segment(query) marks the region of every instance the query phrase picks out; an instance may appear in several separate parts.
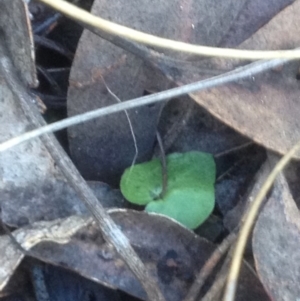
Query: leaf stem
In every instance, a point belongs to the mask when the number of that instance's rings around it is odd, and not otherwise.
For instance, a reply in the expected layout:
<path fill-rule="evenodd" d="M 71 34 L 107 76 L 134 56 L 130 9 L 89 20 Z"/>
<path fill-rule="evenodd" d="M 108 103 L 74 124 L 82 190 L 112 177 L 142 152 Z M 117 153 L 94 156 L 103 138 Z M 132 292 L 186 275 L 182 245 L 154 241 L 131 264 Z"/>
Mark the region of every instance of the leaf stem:
<path fill-rule="evenodd" d="M 161 199 L 165 196 L 167 190 L 168 182 L 167 166 L 165 153 L 163 144 L 160 133 L 158 131 L 156 132 L 157 140 L 159 145 L 160 151 L 160 157 L 162 169 L 162 190 L 159 196 L 160 200 Z"/>

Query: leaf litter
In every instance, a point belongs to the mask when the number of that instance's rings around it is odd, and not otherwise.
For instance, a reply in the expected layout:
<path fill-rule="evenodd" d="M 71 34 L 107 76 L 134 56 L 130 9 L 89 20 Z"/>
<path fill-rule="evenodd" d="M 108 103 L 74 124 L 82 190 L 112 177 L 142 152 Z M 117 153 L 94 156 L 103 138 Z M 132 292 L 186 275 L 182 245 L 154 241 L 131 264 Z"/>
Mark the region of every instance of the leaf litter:
<path fill-rule="evenodd" d="M 297 122 L 295 116 L 297 116 L 297 81 L 298 67 L 296 61 L 272 71 L 267 74 L 257 76 L 250 86 L 249 82 L 243 81 L 220 88 L 210 90 L 198 95 L 193 94 L 190 96 L 199 103 L 215 116 L 238 131 L 266 147 L 279 152 L 283 153 L 292 146 L 297 139 Z M 263 11 L 263 17 L 257 17 L 252 20 L 258 29 L 263 23 L 267 24 L 254 34 L 255 29 L 251 32 L 247 32 L 246 26 L 247 22 L 242 23 L 245 27 L 239 25 L 239 29 L 236 33 L 234 30 L 237 24 L 242 21 L 244 15 L 251 10 L 251 6 L 245 2 L 240 2 L 238 6 L 232 5 L 229 0 L 224 6 L 210 5 L 207 15 L 203 15 L 203 20 L 198 18 L 197 11 L 200 11 L 199 7 L 207 8 L 209 4 L 204 1 L 199 4 L 196 10 L 193 2 L 181 8 L 185 17 L 181 20 L 186 23 L 180 30 L 173 32 L 167 31 L 171 28 L 180 28 L 180 24 L 176 18 L 174 20 L 171 13 L 159 29 L 160 31 L 156 32 L 152 24 L 148 25 L 134 25 L 134 27 L 171 38 L 180 39 L 191 42 L 212 45 L 237 45 L 247 38 L 249 39 L 239 46 L 245 48 L 253 48 L 257 47 L 267 49 L 292 48 L 297 46 L 296 36 L 293 31 L 289 34 L 284 34 L 291 29 L 283 25 L 289 26 L 287 19 L 294 19 L 293 23 L 295 30 L 297 27 L 294 18 L 298 9 L 299 1 L 294 1 L 292 5 L 291 1 L 281 2 L 272 7 L 272 10 L 262 10 L 263 6 L 257 3 L 252 6 Z M 137 93 L 132 98 L 146 93 L 158 91 L 171 87 L 174 83 L 179 84 L 193 80 L 200 79 L 199 74 L 195 74 L 195 68 L 199 70 L 207 70 L 208 67 L 217 72 L 230 69 L 239 65 L 238 61 L 228 62 L 223 62 L 219 60 L 197 60 L 186 55 L 178 57 L 181 59 L 188 59 L 195 66 L 194 70 L 187 68 L 178 68 L 179 72 L 174 69 L 170 72 L 167 68 L 162 74 L 139 59 L 121 50 L 116 50 L 114 46 L 103 46 L 105 43 L 92 35 L 86 33 L 82 36 L 86 35 L 97 44 L 101 45 L 99 49 L 93 45 L 89 51 L 101 52 L 103 56 L 102 66 L 98 69 L 99 65 L 92 62 L 88 63 L 89 55 L 83 54 L 82 60 L 86 59 L 86 64 L 83 62 L 78 68 L 77 72 L 84 70 L 85 74 L 82 75 L 82 79 L 71 81 L 68 100 L 68 108 L 71 115 L 75 113 L 70 106 L 70 99 L 78 97 L 78 109 L 80 106 L 80 99 L 85 98 L 85 92 L 91 98 L 95 98 L 102 94 L 104 97 L 100 98 L 102 107 L 107 104 L 104 100 L 102 104 L 102 99 L 107 98 L 107 102 L 111 101 L 107 92 L 105 94 L 105 85 L 100 88 L 100 94 L 95 92 L 101 85 L 101 77 L 103 73 L 108 86 L 115 93 L 123 100 L 131 98 L 130 93 Z M 134 153 L 134 149 L 130 148 L 126 150 L 132 142 L 132 134 L 128 129 L 128 121 L 126 125 L 126 118 L 121 120 L 120 113 L 118 117 L 114 117 L 115 122 L 109 122 L 114 119 L 103 118 L 98 134 L 105 143 L 101 143 L 100 146 L 88 146 L 88 138 L 93 140 L 98 138 L 88 128 L 80 127 L 86 131 L 84 132 L 69 131 L 70 141 L 77 138 L 76 134 L 82 135 L 86 140 L 77 144 L 74 148 L 71 144 L 72 155 L 76 158 L 75 152 L 81 147 L 84 148 L 83 152 L 88 163 L 85 167 L 78 159 L 77 164 L 87 179 L 98 179 L 105 178 L 109 184 L 115 184 L 126 167 L 130 166 Z M 116 253 L 107 244 L 104 250 L 99 250 L 99 246 L 95 245 L 89 249 L 98 254 L 97 260 L 93 261 L 93 255 L 84 253 L 83 247 L 86 243 L 85 238 L 88 232 L 83 231 L 80 235 L 76 236 L 70 243 L 64 246 L 59 246 L 45 243 L 40 246 L 41 252 L 37 246 L 35 251 L 47 254 L 44 260 L 51 263 L 68 266 L 68 268 L 94 281 L 96 280 L 109 286 L 113 285 L 126 291 L 133 295 L 142 298 L 146 297 L 138 282 L 126 274 L 129 280 L 126 284 L 122 283 L 120 279 L 114 279 L 117 273 L 124 273 L 124 263 L 121 263 L 120 259 L 115 260 Z M 140 138 L 144 144 L 144 149 L 140 147 L 139 140 L 137 140 L 139 149 L 147 155 L 143 158 L 139 158 L 140 163 L 144 161 L 147 156 L 150 160 L 155 142 L 154 130 L 159 122 L 161 123 L 162 116 L 166 116 L 166 120 L 170 122 L 166 127 L 167 130 L 171 122 L 171 127 L 175 124 L 173 132 L 173 136 L 169 143 L 169 150 L 183 148 L 179 141 L 180 136 L 186 136 L 187 123 L 193 118 L 197 116 L 189 106 L 185 107 L 185 102 L 182 102 L 178 108 L 184 114 L 174 118 L 168 113 L 163 105 L 159 105 L 153 108 L 149 107 L 143 111 L 139 109 L 141 113 L 135 120 L 135 115 L 130 112 L 130 116 L 134 130 L 140 131 Z M 191 282 L 190 278 L 182 275 L 186 270 L 193 271 L 192 267 L 189 264 L 187 269 L 178 258 L 185 256 L 183 252 L 154 251 L 154 255 L 149 255 L 145 258 L 138 252 L 142 259 L 146 262 L 151 258 L 155 267 L 153 273 L 158 273 L 160 286 L 162 285 L 164 294 L 167 298 L 181 300 L 187 292 Z M 284 288 L 278 289 L 273 283 L 281 283 L 280 273 L 275 274 L 275 281 L 274 275 L 267 270 L 270 268 L 261 258 L 266 255 L 269 260 L 270 245 L 266 245 L 264 250 L 263 243 L 260 249 L 253 247 L 253 251 L 259 276 L 269 294 L 273 295 L 275 300 L 285 298 L 288 293 Z M 157 238 L 164 227 L 169 230 L 173 227 L 177 227 L 176 233 L 181 231 L 176 223 L 166 220 L 171 226 L 162 226 L 159 228 L 160 223 L 158 219 L 162 218 L 144 214 L 136 220 L 134 216 L 139 213 L 128 211 L 124 211 L 115 214 L 119 214 L 127 221 L 136 221 L 129 225 L 128 232 L 125 224 L 121 227 L 129 237 L 137 235 L 137 230 L 143 229 L 147 218 L 150 218 L 149 225 L 152 226 L 157 224 L 159 229 L 152 231 L 154 232 L 151 243 Z M 137 9 L 138 14 L 128 6 L 132 14 L 127 20 L 118 19 L 124 12 L 124 8 L 119 4 L 104 4 L 99 1 L 95 1 L 94 8 L 97 14 L 96 7 L 102 7 L 101 16 L 113 19 L 117 18 L 120 23 L 124 22 L 127 25 L 132 26 L 132 22 L 138 15 L 146 24 L 148 21 L 147 17 L 150 11 L 146 5 Z M 34 216 L 29 209 L 12 219 L 14 213 L 4 210 L 4 215 L 6 223 L 10 220 L 12 225 L 22 226 L 25 217 L 26 223 L 42 219 L 57 219 L 62 212 L 56 204 L 56 209 L 52 211 L 51 206 L 52 202 L 49 202 L 48 207 L 43 214 Z M 89 264 L 85 261 L 90 260 L 94 263 L 90 266 L 98 266 L 99 257 L 103 257 L 106 261 L 113 261 L 116 266 L 111 269 L 120 268 L 122 272 L 113 270 L 109 282 L 106 275 L 101 277 L 101 269 L 87 271 Z M 246 138 L 240 137 L 230 142 L 226 133 L 225 141 L 216 144 L 219 149 L 226 149 L 226 145 L 237 146 L 236 141 L 242 141 Z M 256 236 L 253 237 L 253 244 L 259 237 L 261 224 L 265 227 L 264 210 L 255 229 Z M 252 275 L 252 279 L 257 282 L 252 287 L 257 287 L 260 295 L 259 300 L 268 299 L 261 289 L 256 278 Z M 140 241 L 137 242 L 137 249 L 142 245 L 146 237 L 151 233 L 152 229 L 146 228 Z M 240 284 L 246 288 L 245 295 L 237 295 L 238 300 L 246 300 L 246 296 L 250 296 L 247 290 L 249 283 L 246 285 L 242 278 Z M 179 283 L 179 288 L 166 289 L 161 282 L 169 282 L 171 278 L 172 285 Z M 244 189 L 249 184 L 259 166 L 260 161 L 256 159 L 257 167 L 253 170 L 248 182 L 244 182 Z M 153 15 L 156 18 L 161 18 L 163 10 L 158 4 Z M 74 208 L 68 204 L 64 208 L 63 215 L 67 216 L 73 212 Z M 92 244 L 97 240 L 104 242 L 103 238 L 99 238 L 95 229 L 90 239 Z M 111 63 L 107 65 L 106 51 L 111 51 L 102 49 L 111 49 L 112 55 Z M 59 255 L 65 252 L 70 252 L 69 258 L 58 261 Z M 209 22 L 215 19 L 222 10 L 228 12 L 223 14 L 224 20 L 219 17 L 219 22 Z M 49 187 L 57 187 L 67 185 L 60 179 L 57 183 L 52 183 Z M 84 42 L 79 45 L 78 57 L 82 51 L 82 53 L 86 52 L 88 48 L 81 44 L 88 42 Z M 16 205 L 5 198 L 6 204 L 4 208 L 12 208 Z M 286 184 L 282 184 L 277 192 L 282 194 L 284 190 L 288 189 Z M 125 93 L 125 96 L 121 96 L 124 91 L 120 88 L 123 84 L 131 90 Z M 223 208 L 222 214 L 226 214 L 233 204 L 226 208 L 226 203 Z M 298 209 L 293 205 L 288 205 L 284 202 L 282 206 L 288 206 L 293 207 L 294 216 Z M 22 186 L 20 190 L 10 189 L 15 192 L 15 196 L 22 194 Z M 164 235 L 164 242 L 169 244 L 169 233 Z M 131 73 L 135 65 L 139 66 L 137 73 Z M 39 189 L 32 189 L 29 195 L 35 195 Z M 28 193 L 20 202 L 20 204 L 25 203 L 28 198 Z M 275 223 L 279 218 L 279 211 L 275 211 Z M 119 138 L 115 141 L 110 141 L 111 134 Z M 146 246 L 146 253 L 153 251 L 150 246 Z M 91 122 L 92 128 L 97 128 L 99 124 Z M 154 110 L 154 112 L 147 122 L 147 115 Z M 131 76 L 127 82 L 124 78 L 124 74 Z M 22 179 L 24 186 L 28 185 L 27 179 Z M 182 125 L 179 124 L 183 116 L 186 118 Z M 200 21 L 211 24 L 208 26 L 203 26 Z M 281 12 L 278 11 L 288 4 L 291 4 Z M 133 81 L 138 87 L 137 91 L 132 85 Z M 285 101 L 285 108 L 281 107 L 283 98 Z M 235 194 L 235 204 L 240 204 Z M 210 131 L 214 129 L 213 125 L 208 125 Z M 288 234 L 292 234 L 289 223 L 288 230 Z M 178 246 L 178 240 L 176 237 L 174 246 Z M 72 204 L 74 197 L 70 189 L 71 198 Z M 57 195 L 63 190 L 66 188 L 59 188 Z M 289 252 L 283 249 L 282 254 L 285 255 Z M 198 145 L 196 149 L 203 150 L 203 147 Z M 189 237 L 188 232 L 184 232 L 184 237 Z M 98 166 L 92 166 L 92 162 L 97 162 Z M 219 101 L 222 101 L 222 106 L 217 107 Z M 51 189 L 51 188 L 45 191 L 45 197 Z M 217 127 L 217 131 L 221 132 L 222 127 Z M 277 13 L 279 13 L 268 23 L 266 23 Z M 290 279 L 290 274 L 287 274 L 285 279 Z M 93 103 L 90 109 L 99 104 Z M 229 161 L 230 155 L 222 164 L 226 164 L 226 160 Z M 273 193 L 279 188 L 275 185 Z M 208 137 L 203 144 L 209 143 Z M 169 4 L 165 2 L 164 7 L 167 8 Z M 75 58 L 73 69 L 77 65 Z M 118 162 L 119 159 L 124 161 L 119 165 Z M 231 177 L 231 173 L 228 173 L 228 181 Z M 194 260 L 198 260 L 198 256 L 194 255 Z M 225 173 L 224 166 L 220 173 Z M 43 211 L 43 205 L 41 205 L 39 210 Z M 71 90 L 72 89 L 76 92 L 73 96 Z M 290 263 L 295 265 L 295 261 L 291 260 Z M 163 139 L 167 142 L 167 134 Z M 144 138 L 141 133 L 147 133 Z M 110 162 L 105 168 L 105 162 Z M 271 200 L 273 196 L 271 194 L 268 204 Z M 276 250 L 277 243 L 272 248 Z M 199 270 L 201 265 L 197 265 L 197 270 Z M 106 196 L 102 194 L 101 197 L 106 199 Z M 32 220 L 28 219 L 29 216 L 33 216 Z M 120 151 L 120 144 L 124 149 Z M 99 154 L 92 154 L 94 150 Z M 274 32 L 276 32 L 276 38 L 271 38 L 274 37 Z M 189 142 L 197 140 L 192 138 Z M 100 131 L 105 131 L 103 136 Z M 73 240 L 78 240 L 74 245 Z M 195 17 L 198 23 L 194 23 Z M 157 254 L 161 254 L 160 260 Z M 79 258 L 75 258 L 71 256 L 79 256 Z M 170 11 L 175 12 L 173 7 Z M 5 91 L 6 87 L 0 89 Z M 85 107 L 82 109 L 86 110 L 89 108 Z M 190 144 L 186 142 L 185 147 Z M 168 270 L 166 275 L 164 269 Z M 291 278 L 292 286 L 294 280 Z M 44 166 L 45 162 L 39 165 Z M 245 192 L 242 192 L 241 199 Z M 30 201 L 27 206 L 30 208 Z M 260 99 L 260 104 L 256 101 Z M 203 114 L 208 114 L 204 110 Z M 289 240 L 285 243 L 289 245 Z M 57 258 L 53 258 L 56 253 Z M 91 273 L 96 273 L 96 277 Z M 130 286 L 131 282 L 135 285 Z M 127 67 L 132 64 L 128 70 Z M 159 267 L 157 262 L 161 263 Z M 81 264 L 79 267 L 75 264 Z M 23 174 L 24 170 L 19 173 Z M 108 78 L 105 74 L 109 74 Z M 164 77 L 166 74 L 168 79 Z M 114 81 L 118 81 L 116 85 Z M 268 102 L 272 99 L 272 103 Z M 262 156 L 260 160 L 264 160 Z M 278 179 L 282 182 L 282 178 Z M 69 247 L 71 251 L 67 251 Z M 248 22 L 251 22 L 250 17 Z M 147 129 L 147 124 L 150 125 Z M 117 150 L 116 154 L 113 151 Z M 88 154 L 90 158 L 86 156 Z"/>

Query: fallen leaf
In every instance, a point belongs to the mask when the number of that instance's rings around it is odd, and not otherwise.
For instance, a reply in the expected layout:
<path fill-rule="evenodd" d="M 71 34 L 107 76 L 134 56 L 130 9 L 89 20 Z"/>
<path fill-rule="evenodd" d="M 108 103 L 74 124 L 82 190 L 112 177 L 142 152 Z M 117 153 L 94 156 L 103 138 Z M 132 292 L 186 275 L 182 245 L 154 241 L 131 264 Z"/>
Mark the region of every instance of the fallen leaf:
<path fill-rule="evenodd" d="M 252 79 L 241 81 L 218 88 L 209 89 L 203 92 L 190 94 L 192 98 L 216 117 L 242 134 L 247 136 L 258 143 L 270 149 L 283 154 L 287 152 L 299 139 L 300 125 L 298 117 L 300 113 L 299 96 L 299 87 L 298 74 L 299 64 L 294 61 L 276 70 L 272 70 L 263 74 L 251 77 Z M 300 39 L 297 30 L 300 25 L 298 16 L 300 11 L 300 1 L 298 0 L 282 11 L 244 43 L 241 44 L 239 48 L 248 49 L 292 49 L 298 47 L 300 43 Z M 220 70 L 229 70 L 241 65 L 236 61 L 212 60 L 206 60 L 198 64 L 204 68 L 208 68 Z M 199 75 L 191 72 L 182 73 L 178 78 L 173 77 L 177 83 L 183 83 L 192 82 L 200 79 Z M 299 159 L 299 153 L 295 156 Z"/>
<path fill-rule="evenodd" d="M 290 192 L 289 187 L 284 175 L 281 173 L 275 181 L 273 190 L 258 219 L 255 226 L 253 236 L 253 250 L 257 272 L 263 284 L 273 301 L 282 300 L 289 301 L 298 299 L 300 295 L 299 278 L 300 280 L 300 255 L 299 251 L 300 239 L 300 217 L 299 210 L 296 205 Z"/>
<path fill-rule="evenodd" d="M 70 185 L 61 179 L 48 181 L 41 187 L 37 185 L 29 185 L 25 187 L 20 187 L 14 183 L 7 183 L 0 194 L 0 201 L 2 212 L 1 216 L 3 220 L 7 224 L 14 227 L 18 227 L 33 223 L 33 222 L 43 220 L 52 220 L 67 217 L 71 215 L 90 215 L 89 211 L 82 202 L 74 190 L 70 186 Z M 120 191 L 115 189 L 111 189 L 108 185 L 100 182 L 87 182 L 87 183 L 103 206 L 107 208 L 125 208 L 126 204 Z"/>
<path fill-rule="evenodd" d="M 215 248 L 213 244 L 193 233 L 172 220 L 163 216 L 130 210 L 110 210 L 110 215 L 128 238 L 130 242 L 151 274 L 155 278 L 167 300 L 180 301 L 186 294 L 196 275 Z M 83 229 L 76 234 L 68 244 L 59 245 L 48 242 L 40 244 L 33 249 L 34 253 L 48 262 L 75 271 L 85 277 L 109 287 L 117 288 L 146 301 L 146 296 L 141 285 L 130 271 L 127 266 L 120 258 L 112 246 L 106 243 L 93 224 L 87 228 Z M 269 300 L 259 281 L 247 267 L 243 266 L 241 280 L 238 289 L 238 301 L 251 300 Z"/>
<path fill-rule="evenodd" d="M 70 239 L 71 236 L 84 226 L 91 222 L 91 219 L 72 216 L 65 219 L 60 219 L 50 222 L 37 222 L 30 226 L 16 230 L 13 234 L 18 243 L 27 251 L 37 244 L 41 243 L 43 241 L 53 241 L 57 243 L 67 243 Z M 16 247 L 8 235 L 2 235 L 0 238 L 0 291 L 3 289 L 25 255 L 18 249 Z"/>
<path fill-rule="evenodd" d="M 225 36 L 221 44 L 219 44 L 223 47 L 233 47 L 237 46 L 253 34 L 261 27 L 267 23 L 274 16 L 287 6 L 292 4 L 296 0 L 269 0 L 268 2 L 264 1 L 256 0 L 246 1 L 243 6 L 237 17 L 234 21 L 230 29 Z"/>
<path fill-rule="evenodd" d="M 35 139 L 1 153 L 0 160 L 0 204 L 2 211 L 1 218 L 8 224 L 16 227 L 42 220 L 51 220 L 77 214 L 87 214 L 87 210 L 82 202 L 67 182 L 54 162 L 51 156 L 43 144 L 39 139 Z M 12 93 L 7 87 L 4 80 L 0 77 L 0 140 L 1 142 L 25 132 L 31 127 L 29 122 L 14 97 Z M 118 191 L 112 190 L 107 184 L 99 183 L 90 183 L 97 196 L 104 206 L 123 206 L 122 196 Z"/>

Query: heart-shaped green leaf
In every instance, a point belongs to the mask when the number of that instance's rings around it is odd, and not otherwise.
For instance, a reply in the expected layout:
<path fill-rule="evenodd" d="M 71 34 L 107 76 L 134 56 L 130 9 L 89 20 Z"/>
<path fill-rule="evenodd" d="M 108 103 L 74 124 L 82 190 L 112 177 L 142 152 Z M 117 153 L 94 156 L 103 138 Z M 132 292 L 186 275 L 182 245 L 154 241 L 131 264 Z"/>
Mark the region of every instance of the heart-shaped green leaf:
<path fill-rule="evenodd" d="M 167 216 L 173 218 L 187 227 L 193 229 L 197 227 L 206 220 L 213 210 L 215 202 L 214 192 L 215 172 L 215 163 L 212 155 L 205 153 L 195 151 L 186 153 L 175 153 L 168 156 L 167 157 L 168 186 L 165 194 L 163 198 L 159 198 L 162 188 L 162 168 L 159 159 L 155 159 L 146 163 L 138 164 L 130 168 L 126 169 L 122 177 L 120 186 L 123 194 L 127 200 L 135 204 L 146 205 L 146 211 L 159 213 Z"/>

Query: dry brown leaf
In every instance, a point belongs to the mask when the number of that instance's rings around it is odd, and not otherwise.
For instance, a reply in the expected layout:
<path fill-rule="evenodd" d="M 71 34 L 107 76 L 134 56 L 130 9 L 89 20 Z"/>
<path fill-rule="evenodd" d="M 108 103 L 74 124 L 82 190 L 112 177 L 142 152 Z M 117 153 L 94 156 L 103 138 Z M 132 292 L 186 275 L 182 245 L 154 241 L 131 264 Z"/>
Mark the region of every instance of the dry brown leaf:
<path fill-rule="evenodd" d="M 34 246 L 44 241 L 52 241 L 56 243 L 64 244 L 68 242 L 73 234 L 86 225 L 91 222 L 91 219 L 74 216 L 72 216 L 65 219 L 61 219 L 49 222 L 39 222 L 35 223 L 31 226 L 16 230 L 13 234 L 18 243 L 26 250 L 30 249 Z M 0 291 L 3 289 L 25 255 L 18 249 L 16 247 L 8 235 L 0 236 Z"/>
<path fill-rule="evenodd" d="M 215 116 L 236 130 L 266 147 L 282 154 L 288 151 L 300 138 L 300 124 L 299 120 L 300 110 L 299 98 L 300 98 L 298 75 L 299 63 L 295 61 L 287 65 L 282 67 L 254 77 L 248 80 L 242 81 L 214 89 L 210 89 L 204 92 L 192 94 L 193 99 Z M 300 45 L 300 38 L 298 32 L 300 22 L 298 17 L 300 12 L 300 1 L 296 0 L 293 4 L 282 11 L 267 24 L 241 45 L 240 48 L 251 49 L 286 49 L 295 48 Z M 205 62 L 207 68 L 218 69 L 230 69 L 237 66 L 237 62 L 233 62 L 214 60 Z M 183 74 L 176 82 L 191 82 L 200 78 L 195 74 L 187 75 Z"/>
<path fill-rule="evenodd" d="M 37 221 L 44 220 L 51 220 L 59 218 L 63 218 L 72 215 L 89 215 L 90 213 L 78 196 L 75 191 L 71 188 L 69 184 L 61 180 L 53 180 L 43 184 L 37 183 L 41 185 L 29 185 L 25 187 L 17 187 L 13 185 L 7 185 L 0 195 L 0 202 L 2 209 L 2 217 L 5 222 L 11 226 L 18 227 Z M 88 181 L 87 184 L 104 207 L 109 208 L 113 208 L 126 207 L 126 204 L 120 191 L 115 189 L 111 189 L 108 185 L 101 182 L 96 182 Z"/>
<path fill-rule="evenodd" d="M 299 285 L 300 275 L 300 255 L 299 251 L 300 239 L 300 215 L 297 207 L 290 192 L 289 187 L 284 175 L 280 174 L 275 182 L 273 190 L 256 223 L 253 235 L 253 251 L 257 270 L 260 278 L 268 293 L 274 301 L 283 301 L 298 300 L 300 295 L 300 289 Z"/>
<path fill-rule="evenodd" d="M 134 248 L 159 285 L 166 299 L 176 301 L 182 300 L 193 281 L 197 273 L 215 248 L 213 244 L 201 238 L 172 220 L 162 216 L 129 210 L 110 210 L 111 216 L 129 239 Z M 34 249 L 34 254 L 38 254 L 48 262 L 76 271 L 83 276 L 108 286 L 120 289 L 132 295 L 146 300 L 146 296 L 140 284 L 111 246 L 106 243 L 95 227 L 91 225 L 88 229 L 84 229 L 76 234 L 67 245 L 55 245 L 51 243 L 42 243 Z M 238 290 L 238 300 L 269 300 L 257 278 L 244 266 L 241 279 L 241 283 Z"/>
<path fill-rule="evenodd" d="M 72 215 L 88 214 L 87 209 L 75 192 L 66 181 L 47 150 L 40 140 L 37 139 L 8 150 L 0 155 L 0 204 L 2 211 L 1 218 L 8 224 L 16 227 L 42 220 L 51 220 Z M 30 128 L 30 124 L 12 93 L 7 87 L 4 80 L 0 77 L 0 140 L 1 142 L 25 132 Z M 112 207 L 117 207 L 123 204 L 121 193 L 111 189 L 106 184 L 95 182 L 90 184 L 90 186 L 104 206 Z"/>
<path fill-rule="evenodd" d="M 267 23 L 270 19 L 287 6 L 293 3 L 296 0 L 271 0 L 267 1 L 255 0 L 250 1 L 246 1 L 242 9 L 235 20 L 230 29 L 224 38 L 221 45 L 225 47 L 235 47 L 248 38 L 253 34 L 261 27 Z"/>

